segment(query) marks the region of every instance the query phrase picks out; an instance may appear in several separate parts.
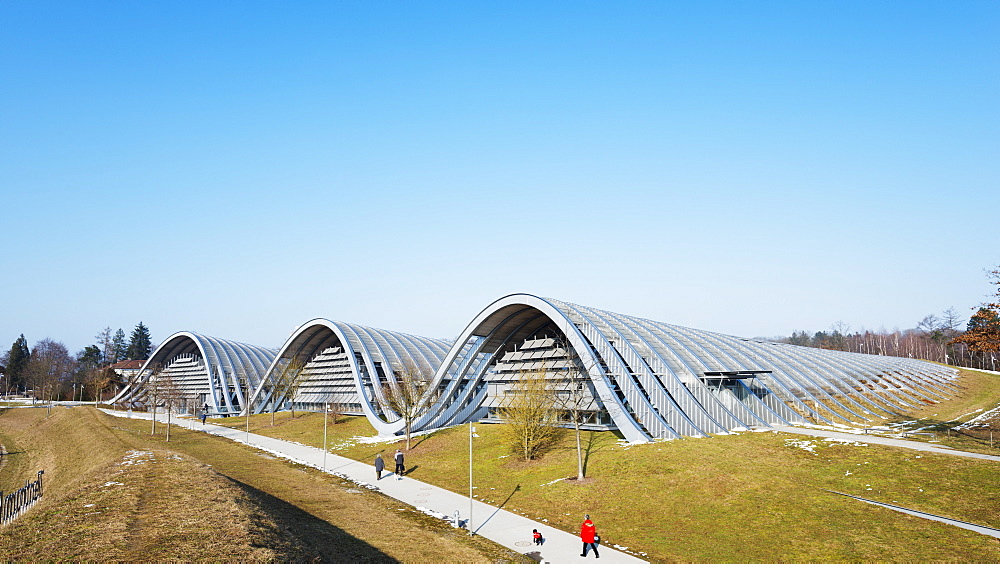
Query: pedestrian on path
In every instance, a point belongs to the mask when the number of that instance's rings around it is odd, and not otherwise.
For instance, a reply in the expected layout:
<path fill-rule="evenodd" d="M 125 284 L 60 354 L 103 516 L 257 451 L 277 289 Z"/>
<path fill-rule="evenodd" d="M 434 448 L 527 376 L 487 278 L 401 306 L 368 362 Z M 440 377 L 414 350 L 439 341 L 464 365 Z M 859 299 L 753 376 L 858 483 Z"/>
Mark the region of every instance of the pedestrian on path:
<path fill-rule="evenodd" d="M 206 423 L 207 413 L 208 412 L 207 408 L 203 408 L 200 412 L 199 416 L 203 425 Z"/>
<path fill-rule="evenodd" d="M 596 534 L 596 528 L 594 524 L 591 520 L 589 514 L 587 514 L 584 521 L 581 526 L 581 539 L 583 543 L 583 551 L 580 557 L 586 557 L 589 549 L 593 549 L 595 557 L 599 558 L 599 554 L 597 548 L 597 543 L 599 542 L 599 538 Z"/>
<path fill-rule="evenodd" d="M 395 466 L 395 471 L 394 471 L 397 476 L 397 480 L 401 479 L 401 478 L 405 471 L 404 460 L 404 455 L 398 448 L 394 456 Z"/>
<path fill-rule="evenodd" d="M 384 469 L 385 463 L 381 455 L 381 453 L 377 453 L 374 463 L 376 474 L 377 480 L 381 480 L 381 475 Z"/>
<path fill-rule="evenodd" d="M 533 540 L 535 545 L 541 545 L 543 541 L 542 536 L 542 535 L 537 529 L 533 529 Z"/>

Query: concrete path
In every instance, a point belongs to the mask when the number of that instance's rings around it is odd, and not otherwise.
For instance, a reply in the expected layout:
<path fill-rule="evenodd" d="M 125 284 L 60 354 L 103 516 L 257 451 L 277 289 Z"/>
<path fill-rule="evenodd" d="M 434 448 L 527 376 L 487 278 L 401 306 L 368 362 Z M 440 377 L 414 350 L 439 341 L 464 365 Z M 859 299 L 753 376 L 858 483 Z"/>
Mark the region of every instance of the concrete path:
<path fill-rule="evenodd" d="M 458 511 L 462 522 L 466 522 L 470 508 L 470 502 L 468 497 L 407 477 L 399 478 L 390 472 L 384 472 L 382 480 L 375 482 L 374 466 L 327 452 L 323 469 L 324 450 L 226 427 L 201 423 L 189 418 L 174 418 L 173 423 L 195 430 L 199 430 L 240 442 L 346 477 L 355 482 L 374 485 L 383 494 L 413 506 L 452 516 Z M 472 525 L 475 533 L 517 552 L 542 562 L 584 561 L 580 556 L 582 545 L 579 536 L 556 529 L 545 523 L 541 523 L 485 503 L 474 501 L 472 505 Z M 638 563 L 644 560 L 602 544 L 599 549 L 601 562 L 622 563 Z M 150 419 L 150 414 L 125 412 L 102 409 L 104 413 L 115 416 Z M 531 541 L 532 529 L 538 529 L 546 540 L 542 546 L 536 547 Z M 601 527 L 600 515 L 594 513 L 592 517 L 600 535 Z M 391 457 L 386 457 L 387 470 L 392 467 Z M 157 420 L 166 420 L 161 413 Z M 583 522 L 583 514 L 578 519 Z"/>
<path fill-rule="evenodd" d="M 878 444 L 923 451 L 933 453 L 995 461 L 1000 461 L 1000 456 L 983 454 L 957 450 L 953 448 L 926 443 L 885 437 L 869 434 L 857 434 L 799 427 L 781 426 L 774 426 L 773 429 L 777 431 L 796 434 Z"/>
<path fill-rule="evenodd" d="M 997 538 L 1000 538 L 1000 529 L 998 529 L 936 515 L 887 503 L 872 500 L 844 493 L 828 490 L 824 490 L 831 493 L 855 499 L 867 503 L 925 519 L 936 521 L 967 529 L 978 533 L 983 534 Z"/>

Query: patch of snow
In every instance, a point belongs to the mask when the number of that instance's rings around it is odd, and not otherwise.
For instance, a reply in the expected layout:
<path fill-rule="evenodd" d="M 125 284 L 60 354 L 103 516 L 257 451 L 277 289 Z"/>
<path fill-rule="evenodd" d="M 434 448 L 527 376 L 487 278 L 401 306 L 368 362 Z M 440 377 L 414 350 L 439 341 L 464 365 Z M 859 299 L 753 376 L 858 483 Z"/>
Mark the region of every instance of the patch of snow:
<path fill-rule="evenodd" d="M 110 481 L 98 487 L 104 487 L 117 486 L 124 485 L 123 483 L 115 481 Z"/>
<path fill-rule="evenodd" d="M 980 414 L 955 428 L 960 429 L 969 428 L 995 418 L 1000 418 L 1000 406 L 996 407 Z M 982 411 L 981 409 L 976 412 Z"/>
<path fill-rule="evenodd" d="M 826 442 L 844 445 L 857 446 L 870 446 L 866 443 L 863 443 L 846 439 L 834 438 L 827 438 L 822 441 Z"/>
<path fill-rule="evenodd" d="M 542 484 L 539 486 L 547 486 L 556 483 L 565 479 L 566 478 L 559 478 L 557 479 L 556 479 L 547 483 Z"/>
<path fill-rule="evenodd" d="M 814 455 L 818 455 L 815 451 L 816 444 L 809 440 L 789 439 L 785 439 L 785 446 L 797 448 L 804 450 L 813 454 Z"/>
<path fill-rule="evenodd" d="M 123 457 L 124 460 L 117 465 L 122 466 L 128 466 L 145 463 L 147 461 L 153 461 L 155 458 L 154 454 L 150 451 L 144 451 L 130 450 Z"/>
<path fill-rule="evenodd" d="M 416 506 L 415 510 L 436 518 L 447 521 L 452 522 L 454 521 L 453 517 L 444 514 L 424 507 Z"/>

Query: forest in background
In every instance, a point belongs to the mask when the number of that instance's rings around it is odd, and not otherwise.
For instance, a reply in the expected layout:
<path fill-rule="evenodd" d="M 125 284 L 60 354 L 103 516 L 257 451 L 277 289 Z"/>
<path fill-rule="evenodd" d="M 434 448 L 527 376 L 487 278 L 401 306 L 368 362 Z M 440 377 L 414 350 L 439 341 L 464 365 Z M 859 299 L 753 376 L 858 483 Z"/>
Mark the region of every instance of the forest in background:
<path fill-rule="evenodd" d="M 790 337 L 771 339 L 778 342 L 824 349 L 929 360 L 957 366 L 994 370 L 998 368 L 998 358 L 1000 351 L 1000 266 L 986 274 L 990 283 L 997 287 L 990 301 L 979 305 L 967 323 L 962 327 L 962 316 L 952 307 L 939 314 L 926 315 L 914 328 L 902 330 L 861 330 L 852 332 L 849 325 L 843 322 L 835 322 L 829 330 L 812 333 L 805 331 L 794 331 Z"/>

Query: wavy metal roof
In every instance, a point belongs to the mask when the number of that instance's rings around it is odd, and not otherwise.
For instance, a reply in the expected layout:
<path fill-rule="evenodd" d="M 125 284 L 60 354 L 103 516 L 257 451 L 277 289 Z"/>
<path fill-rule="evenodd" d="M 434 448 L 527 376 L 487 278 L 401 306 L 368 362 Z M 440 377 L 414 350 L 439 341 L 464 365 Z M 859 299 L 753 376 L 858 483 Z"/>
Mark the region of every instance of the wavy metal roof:
<path fill-rule="evenodd" d="M 754 340 L 688 328 L 527 294 L 511 294 L 483 308 L 454 342 L 317 318 L 299 326 L 278 352 L 185 332 L 172 335 L 157 350 L 144 369 L 196 351 L 205 361 L 205 387 L 230 392 L 212 395 L 212 408 L 230 413 L 242 410 L 239 375 L 246 374 L 254 389 L 251 405 L 259 413 L 294 400 L 307 403 L 338 402 L 349 396 L 381 434 L 399 433 L 403 422 L 382 407 L 383 386 L 397 386 L 393 368 L 408 362 L 433 375 L 426 414 L 413 425 L 416 430 L 459 424 L 487 416 L 492 395 L 508 383 L 501 374 L 501 360 L 536 354 L 510 354 L 543 336 L 554 337 L 570 351 L 598 408 L 630 442 L 684 436 L 702 436 L 751 427 L 808 423 L 862 423 L 948 398 L 956 392 L 956 369 L 918 360 L 825 350 Z M 274 385 L 276 376 L 294 361 L 308 373 L 308 392 L 294 398 Z M 117 400 L 135 398 L 141 382 L 125 389 Z M 521 366 L 537 366 L 544 363 L 529 362 Z"/>
<path fill-rule="evenodd" d="M 205 400 L 212 412 L 234 414 L 243 411 L 244 396 L 259 386 L 268 367 L 276 356 L 275 350 L 184 331 L 171 335 L 160 344 L 143 366 L 135 380 L 128 383 L 112 403 L 144 401 L 148 391 L 147 383 L 159 373 L 169 371 L 173 363 L 191 364 L 182 372 L 177 372 L 176 383 L 186 393 L 205 394 Z"/>
<path fill-rule="evenodd" d="M 274 401 L 278 406 L 295 399 L 288 397 L 287 390 L 276 389 L 275 383 L 282 371 L 294 360 L 305 366 L 325 350 L 340 349 L 344 354 L 344 365 L 350 367 L 350 378 L 355 385 L 356 397 L 364 413 L 380 433 L 389 434 L 397 432 L 402 424 L 394 414 L 384 412 L 382 398 L 384 385 L 397 386 L 394 368 L 409 364 L 420 368 L 428 375 L 435 373 L 451 346 L 450 341 L 419 336 L 319 318 L 305 323 L 295 331 L 281 348 L 268 369 L 267 374 L 255 392 L 252 403 L 258 412 L 264 412 Z M 318 372 L 304 377 L 318 396 L 313 402 L 324 402 L 323 390 L 331 397 L 338 380 L 344 380 L 344 375 L 326 375 Z"/>
<path fill-rule="evenodd" d="M 618 429 L 631 441 L 684 436 L 699 436 L 750 427 L 812 422 L 833 423 L 862 422 L 948 397 L 956 391 L 957 370 L 924 361 L 818 349 L 746 339 L 629 316 L 527 294 L 515 294 L 501 298 L 483 310 L 458 338 L 464 350 L 453 348 L 437 374 L 439 384 L 447 374 L 450 384 L 430 415 L 421 422 L 424 428 L 459 423 L 476 416 L 476 397 L 482 398 L 480 383 L 489 378 L 489 367 L 496 362 L 497 353 L 543 332 L 557 330 L 576 353 L 593 386 L 594 392 Z"/>

